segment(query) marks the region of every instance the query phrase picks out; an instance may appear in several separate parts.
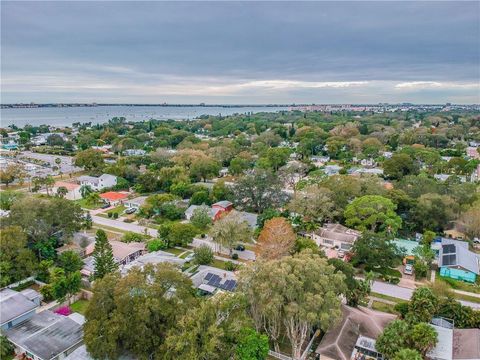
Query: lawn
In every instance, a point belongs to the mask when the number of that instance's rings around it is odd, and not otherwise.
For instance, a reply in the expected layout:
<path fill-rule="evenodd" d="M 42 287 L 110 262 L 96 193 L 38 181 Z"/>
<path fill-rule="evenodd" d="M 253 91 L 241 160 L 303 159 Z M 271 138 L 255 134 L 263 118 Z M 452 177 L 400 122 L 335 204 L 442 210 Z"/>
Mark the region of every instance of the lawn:
<path fill-rule="evenodd" d="M 164 250 L 164 251 L 175 255 L 178 256 L 185 251 L 184 249 L 171 248 Z"/>
<path fill-rule="evenodd" d="M 447 283 L 446 284 L 453 289 L 465 291 L 467 292 L 478 293 L 480 294 L 480 287 L 477 282 L 477 284 L 471 284 L 466 282 L 453 279 L 440 276 L 437 272 L 436 281 Z"/>
<path fill-rule="evenodd" d="M 126 207 L 124 205 L 120 205 L 108 211 L 108 213 L 118 213 L 120 215 L 125 211 Z"/>
<path fill-rule="evenodd" d="M 372 309 L 375 310 L 393 314 L 397 314 L 394 309 L 394 305 L 392 305 L 377 301 L 373 301 L 372 304 Z"/>
<path fill-rule="evenodd" d="M 78 204 L 83 208 L 91 210 L 94 210 L 99 208 L 103 205 L 102 204 L 101 202 L 97 203 L 99 204 L 93 205 L 87 202 L 87 200 L 82 198 L 82 199 L 77 200 L 73 201 Z"/>
<path fill-rule="evenodd" d="M 398 298 L 393 297 L 386 295 L 374 292 L 371 292 L 371 296 L 386 300 L 391 301 L 396 303 L 405 301 L 405 300 Z"/>
<path fill-rule="evenodd" d="M 90 301 L 81 299 L 82 300 L 79 300 L 70 305 L 70 309 L 71 308 L 73 312 L 77 312 L 83 315 L 84 315 Z"/>
<path fill-rule="evenodd" d="M 186 251 L 180 256 L 179 256 L 180 258 L 184 259 L 189 255 L 193 253 L 190 251 Z"/>

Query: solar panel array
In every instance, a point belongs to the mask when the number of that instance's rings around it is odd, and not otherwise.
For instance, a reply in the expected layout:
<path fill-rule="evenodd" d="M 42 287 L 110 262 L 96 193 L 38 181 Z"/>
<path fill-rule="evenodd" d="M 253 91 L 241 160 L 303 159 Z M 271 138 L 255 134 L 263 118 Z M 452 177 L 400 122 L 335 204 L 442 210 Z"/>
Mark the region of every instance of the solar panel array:
<path fill-rule="evenodd" d="M 448 254 L 442 256 L 442 266 L 446 266 L 455 265 L 456 263 L 456 254 Z"/>
<path fill-rule="evenodd" d="M 222 278 L 219 276 L 215 274 L 211 273 L 207 273 L 206 277 L 205 275 L 205 281 L 206 279 L 208 285 L 228 291 L 234 291 L 237 285 L 237 284 L 236 280 L 227 280 L 223 283 L 221 282 Z"/>
<path fill-rule="evenodd" d="M 442 251 L 444 255 L 449 254 L 455 253 L 456 251 L 455 245 L 453 244 L 442 245 Z"/>

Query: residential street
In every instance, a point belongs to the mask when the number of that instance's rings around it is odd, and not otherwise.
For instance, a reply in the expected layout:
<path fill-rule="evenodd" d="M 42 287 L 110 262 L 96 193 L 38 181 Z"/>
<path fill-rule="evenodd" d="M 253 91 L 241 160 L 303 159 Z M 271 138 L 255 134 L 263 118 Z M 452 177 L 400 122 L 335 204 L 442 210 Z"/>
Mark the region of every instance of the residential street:
<path fill-rule="evenodd" d="M 375 281 L 372 286 L 372 292 L 374 292 L 385 295 L 398 298 L 405 300 L 409 300 L 413 293 L 413 289 L 406 288 L 391 284 Z M 470 307 L 477 310 L 480 309 L 480 304 L 472 302 L 461 300 L 457 300 L 462 304 Z"/>
<path fill-rule="evenodd" d="M 146 228 L 149 235 L 155 237 L 159 236 L 157 230 L 116 220 L 104 218 L 99 216 L 92 215 L 93 222 L 97 224 L 119 229 L 125 231 L 129 231 L 144 234 Z M 413 289 L 403 287 L 396 285 L 375 281 L 372 286 L 372 291 L 381 294 L 405 300 L 409 300 L 413 293 Z M 213 242 L 203 239 L 195 238 L 191 246 L 197 247 L 205 244 L 211 247 L 214 251 L 218 250 Z M 244 251 L 235 251 L 239 256 L 240 259 L 247 260 L 255 260 L 255 252 L 248 250 Z M 480 304 L 463 300 L 459 300 L 459 302 L 474 309 L 480 310 Z M 228 254 L 228 250 L 222 249 L 221 253 Z"/>
<path fill-rule="evenodd" d="M 129 231 L 137 233 L 145 234 L 145 228 L 147 231 L 150 236 L 157 237 L 158 235 L 157 230 L 142 226 L 102 217 L 94 215 L 94 211 L 90 212 L 93 222 L 97 224 L 114 228 L 125 231 Z M 195 238 L 191 245 L 194 247 L 198 247 L 202 245 L 206 245 L 210 247 L 215 251 L 218 251 L 218 246 L 214 243 L 206 239 Z M 255 253 L 250 250 L 238 251 L 234 250 L 234 253 L 237 253 L 240 259 L 245 260 L 255 260 Z M 227 255 L 229 255 L 228 249 L 221 249 L 220 253 Z"/>

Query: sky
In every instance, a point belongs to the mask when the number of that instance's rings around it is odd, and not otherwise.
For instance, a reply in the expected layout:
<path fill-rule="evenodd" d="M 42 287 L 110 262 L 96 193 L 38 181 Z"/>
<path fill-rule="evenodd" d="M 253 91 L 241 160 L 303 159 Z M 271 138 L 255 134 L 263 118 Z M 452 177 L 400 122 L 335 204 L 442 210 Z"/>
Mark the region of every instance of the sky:
<path fill-rule="evenodd" d="M 135 2 L 123 1 L 45 2 L 1 1 L 1 103 L 31 102 L 164 103 L 251 104 L 412 102 L 417 103 L 480 103 L 480 1 L 377 2 L 349 1 L 325 2 L 197 2 Z"/>

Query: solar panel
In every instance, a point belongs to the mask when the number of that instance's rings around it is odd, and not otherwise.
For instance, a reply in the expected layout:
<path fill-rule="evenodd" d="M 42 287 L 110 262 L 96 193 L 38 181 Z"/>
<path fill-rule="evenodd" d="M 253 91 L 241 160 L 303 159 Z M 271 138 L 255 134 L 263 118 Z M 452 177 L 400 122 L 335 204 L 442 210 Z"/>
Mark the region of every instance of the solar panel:
<path fill-rule="evenodd" d="M 205 275 L 205 280 L 209 281 L 212 277 L 213 276 L 215 275 L 212 273 L 207 273 L 206 277 Z"/>
<path fill-rule="evenodd" d="M 456 264 L 456 256 L 455 254 L 452 254 L 448 255 L 443 255 L 442 260 L 442 266 L 448 266 Z"/>
<path fill-rule="evenodd" d="M 456 252 L 456 249 L 454 244 L 447 244 L 442 246 L 442 250 L 443 254 L 451 254 Z"/>

